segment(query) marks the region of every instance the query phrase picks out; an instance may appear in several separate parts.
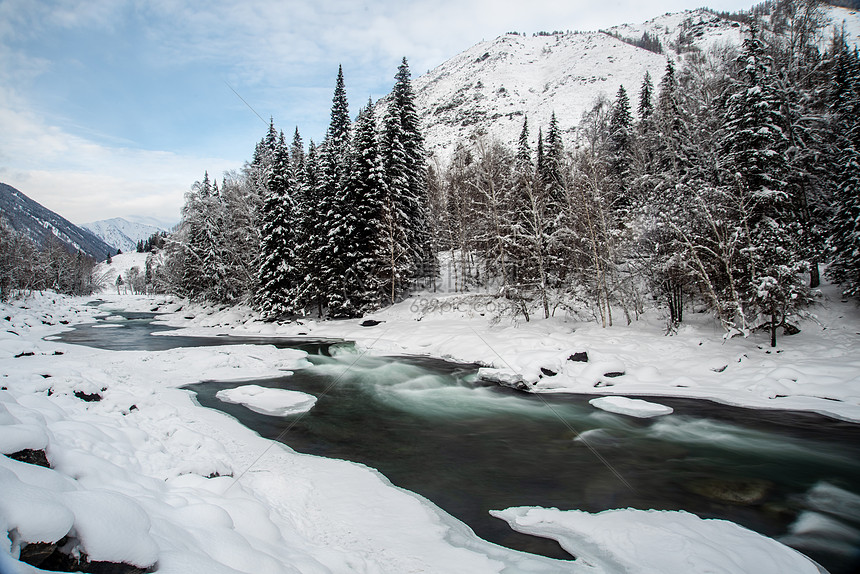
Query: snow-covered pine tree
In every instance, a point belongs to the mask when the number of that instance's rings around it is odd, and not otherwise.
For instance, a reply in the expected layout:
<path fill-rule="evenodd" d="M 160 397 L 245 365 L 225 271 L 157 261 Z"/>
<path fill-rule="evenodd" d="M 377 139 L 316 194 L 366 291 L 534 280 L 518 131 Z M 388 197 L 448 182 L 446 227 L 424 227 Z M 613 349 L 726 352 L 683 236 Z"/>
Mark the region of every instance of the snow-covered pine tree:
<path fill-rule="evenodd" d="M 290 176 L 294 182 L 299 182 L 304 178 L 305 162 L 305 154 L 303 141 L 297 126 L 294 133 L 292 142 L 290 148 Z"/>
<path fill-rule="evenodd" d="M 305 159 L 304 175 L 301 179 L 299 195 L 301 199 L 300 206 L 297 210 L 297 231 L 296 257 L 300 272 L 296 286 L 295 303 L 298 310 L 323 314 L 324 290 L 318 256 L 326 247 L 327 238 L 319 232 L 326 227 L 326 214 L 321 211 L 322 200 L 321 171 L 318 148 L 311 139 Z"/>
<path fill-rule="evenodd" d="M 428 222 L 427 207 L 427 165 L 426 154 L 411 82 L 411 72 L 404 56 L 395 76 L 395 83 L 391 92 L 390 111 L 397 116 L 400 127 L 400 138 L 406 161 L 404 175 L 409 189 L 401 196 L 402 208 L 406 216 L 406 230 L 413 263 L 412 279 L 429 279 L 435 277 L 438 271 L 435 252 Z"/>
<path fill-rule="evenodd" d="M 832 50 L 833 70 L 830 92 L 830 106 L 837 157 L 834 176 L 836 187 L 835 201 L 836 211 L 829 231 L 828 250 L 832 260 L 827 271 L 828 277 L 841 285 L 844 296 L 860 297 L 860 57 L 857 50 L 848 49 L 843 33 L 840 38 L 835 40 Z"/>
<path fill-rule="evenodd" d="M 395 77 L 395 84 L 390 95 L 383 122 L 383 131 L 381 143 L 387 195 L 385 203 L 385 212 L 386 292 L 391 303 L 407 290 L 412 279 L 435 274 L 437 270 L 427 223 L 426 159 L 414 99 L 408 65 L 404 57 Z"/>
<path fill-rule="evenodd" d="M 331 317 L 351 317 L 356 311 L 354 283 L 356 279 L 351 268 L 358 257 L 354 250 L 352 237 L 356 230 L 355 199 L 347 187 L 351 133 L 351 125 L 342 68 L 339 67 L 332 103 L 330 124 L 322 146 L 320 180 L 321 191 L 319 209 L 324 218 L 315 232 L 323 238 L 322 248 L 317 252 L 318 269 L 324 291 L 324 303 Z"/>
<path fill-rule="evenodd" d="M 385 283 L 386 268 L 385 247 L 383 242 L 384 232 L 384 215 L 386 192 L 383 163 L 377 135 L 376 121 L 372 103 L 368 101 L 368 105 L 360 110 L 356 121 L 351 151 L 349 175 L 346 188 L 350 197 L 347 202 L 353 206 L 355 218 L 354 222 L 355 228 L 352 234 L 349 267 L 349 284 L 354 314 L 379 309 L 385 295 L 382 288 Z"/>
<path fill-rule="evenodd" d="M 289 174 L 290 170 L 288 149 L 282 131 L 275 145 L 270 175 L 264 197 L 260 221 L 261 231 L 257 300 L 264 317 L 268 319 L 276 319 L 293 312 L 291 288 L 295 285 L 294 266 L 294 244 L 291 231 L 293 226 Z"/>
<path fill-rule="evenodd" d="M 547 258 L 545 267 L 547 283 L 541 289 L 558 287 L 564 279 L 566 272 L 566 252 L 570 247 L 564 237 L 566 225 L 564 218 L 565 191 L 564 172 L 564 146 L 556 115 L 553 111 L 546 137 L 543 137 L 543 129 L 539 130 L 535 168 L 535 182 L 538 187 L 534 192 L 541 195 L 540 202 L 544 216 L 542 221 L 543 235 L 542 243 Z"/>
<path fill-rule="evenodd" d="M 740 291 L 736 320 L 743 329 L 767 324 L 770 329 L 772 346 L 776 345 L 776 330 L 790 314 L 797 312 L 807 301 L 806 289 L 798 276 L 807 266 L 801 255 L 800 226 L 792 216 L 786 169 L 788 145 L 783 107 L 773 83 L 771 64 L 759 34 L 757 26 L 753 23 L 738 60 L 740 75 L 727 102 L 722 144 L 730 184 L 734 189 L 738 211 L 737 232 L 746 237 L 733 273 L 739 280 L 736 288 Z"/>
<path fill-rule="evenodd" d="M 291 233 L 293 260 L 292 285 L 290 289 L 293 311 L 297 313 L 304 310 L 304 305 L 300 300 L 300 293 L 305 277 L 312 272 L 310 265 L 312 260 L 307 257 L 306 247 L 311 240 L 310 235 L 313 230 L 308 227 L 310 203 L 307 179 L 307 160 L 303 140 L 296 126 L 290 147 L 288 181 L 291 194 Z"/>
<path fill-rule="evenodd" d="M 403 137 L 397 113 L 393 109 L 394 104 L 390 101 L 384 120 L 384 128 L 382 140 L 383 162 L 386 192 L 383 216 L 384 226 L 383 240 L 386 264 L 385 289 L 389 304 L 393 304 L 407 288 L 409 282 L 417 267 L 410 241 L 407 206 L 409 189 L 409 180 L 406 174 L 408 161 L 403 144 Z"/>
<path fill-rule="evenodd" d="M 630 181 L 633 158 L 634 134 L 629 99 L 623 84 L 619 89 L 611 111 L 609 124 L 608 153 L 609 172 L 612 188 L 609 197 L 611 212 L 617 217 L 619 222 L 623 222 L 626 218 L 633 201 L 631 196 Z"/>
<path fill-rule="evenodd" d="M 564 148 L 561 136 L 561 132 L 555 112 L 552 112 L 546 138 L 543 144 L 543 154 L 539 154 L 538 167 L 541 179 L 551 197 L 556 201 L 562 200 L 563 192 L 563 181 L 562 172 Z"/>
<path fill-rule="evenodd" d="M 649 118 L 653 112 L 653 83 L 649 72 L 646 71 L 640 90 L 639 97 L 639 101 L 637 110 L 640 122 Z"/>

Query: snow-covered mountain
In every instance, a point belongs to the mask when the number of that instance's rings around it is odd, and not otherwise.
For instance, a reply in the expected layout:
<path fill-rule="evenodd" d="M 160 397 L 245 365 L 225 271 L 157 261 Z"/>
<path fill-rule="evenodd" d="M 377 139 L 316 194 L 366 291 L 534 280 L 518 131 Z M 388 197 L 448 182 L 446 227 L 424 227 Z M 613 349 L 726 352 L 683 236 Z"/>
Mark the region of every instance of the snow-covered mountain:
<path fill-rule="evenodd" d="M 143 223 L 133 222 L 123 218 L 113 218 L 82 224 L 81 227 L 87 229 L 100 238 L 109 245 L 124 252 L 134 251 L 139 241 L 147 239 L 159 231 L 166 231 L 162 227 Z"/>
<path fill-rule="evenodd" d="M 55 238 L 72 250 L 79 250 L 97 260 L 104 260 L 112 248 L 89 230 L 73 224 L 58 214 L 46 208 L 10 185 L 0 183 L 0 215 L 12 229 L 28 237 L 36 243 L 43 246 Z"/>
<path fill-rule="evenodd" d="M 623 84 L 634 107 L 646 71 L 650 72 L 655 88 L 665 70 L 667 58 L 678 61 L 690 51 L 705 51 L 722 44 L 740 45 L 745 31 L 745 25 L 721 17 L 705 8 L 663 15 L 638 25 L 625 24 L 600 32 L 573 32 L 531 35 L 509 33 L 492 40 L 480 42 L 415 80 L 413 86 L 431 160 L 446 163 L 457 144 L 494 139 L 510 145 L 515 145 L 527 115 L 532 143 L 536 143 L 539 126 L 546 128 L 554 111 L 562 131 L 573 131 L 584 113 L 602 95 L 612 100 Z M 860 42 L 860 18 L 855 10 L 828 6 L 827 12 L 834 26 L 845 22 L 849 42 Z M 636 46 L 623 40 L 640 40 L 645 32 L 662 46 L 662 55 Z"/>

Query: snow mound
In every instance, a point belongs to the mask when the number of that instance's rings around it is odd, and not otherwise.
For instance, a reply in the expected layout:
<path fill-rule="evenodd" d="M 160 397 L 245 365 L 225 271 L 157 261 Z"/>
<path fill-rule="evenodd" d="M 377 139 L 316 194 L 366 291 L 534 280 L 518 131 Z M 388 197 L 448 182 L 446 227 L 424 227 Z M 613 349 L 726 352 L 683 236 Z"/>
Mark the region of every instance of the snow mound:
<path fill-rule="evenodd" d="M 605 396 L 589 400 L 590 404 L 595 407 L 606 411 L 641 418 L 648 418 L 666 415 L 673 413 L 673 408 L 667 406 L 638 399 L 633 399 L 621 396 Z"/>
<path fill-rule="evenodd" d="M 300 392 L 282 389 L 267 388 L 257 385 L 245 385 L 239 387 L 218 391 L 215 396 L 224 402 L 242 405 L 257 413 L 274 416 L 284 416 L 306 412 L 312 408 L 317 400 L 315 396 Z"/>
<path fill-rule="evenodd" d="M 770 538 L 757 534 L 729 521 L 705 519 L 684 511 L 611 510 L 593 514 L 576 510 L 562 511 L 554 508 L 521 507 L 491 512 L 493 516 L 506 520 L 515 531 L 556 539 L 566 549 L 584 561 L 597 567 L 597 571 L 649 574 L 682 573 L 689 574 L 782 574 L 788 572 L 796 574 L 819 574 L 819 568 L 802 554 Z"/>

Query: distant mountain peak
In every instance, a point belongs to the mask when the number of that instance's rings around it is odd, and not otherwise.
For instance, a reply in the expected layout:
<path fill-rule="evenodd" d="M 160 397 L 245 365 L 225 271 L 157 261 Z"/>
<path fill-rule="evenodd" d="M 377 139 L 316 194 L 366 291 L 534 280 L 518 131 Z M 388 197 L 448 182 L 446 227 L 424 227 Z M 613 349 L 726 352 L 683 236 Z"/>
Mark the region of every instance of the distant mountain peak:
<path fill-rule="evenodd" d="M 154 234 L 161 231 L 167 230 L 158 226 L 130 221 L 125 218 L 118 217 L 82 224 L 83 227 L 102 239 L 106 243 L 117 249 L 127 252 L 135 250 L 139 241 L 146 240 Z"/>

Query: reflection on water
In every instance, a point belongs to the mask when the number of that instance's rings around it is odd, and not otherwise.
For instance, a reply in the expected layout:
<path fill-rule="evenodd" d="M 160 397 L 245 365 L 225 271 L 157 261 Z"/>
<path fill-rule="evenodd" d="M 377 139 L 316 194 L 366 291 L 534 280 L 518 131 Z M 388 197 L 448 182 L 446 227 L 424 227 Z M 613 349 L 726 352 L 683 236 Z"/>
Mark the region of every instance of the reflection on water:
<path fill-rule="evenodd" d="M 282 346 L 298 346 L 310 353 L 310 366 L 291 375 L 252 383 L 300 391 L 319 397 L 311 412 L 284 418 L 265 416 L 215 398 L 216 391 L 240 385 L 236 383 L 207 382 L 191 386 L 202 405 L 223 410 L 264 436 L 281 440 L 297 451 L 360 462 L 378 469 L 397 485 L 419 493 L 471 526 L 481 537 L 506 546 L 557 557 L 566 557 L 556 543 L 512 532 L 505 523 L 489 516 L 488 511 L 512 506 L 535 505 L 594 512 L 612 508 L 683 509 L 707 518 L 725 518 L 786 542 L 813 557 L 835 574 L 854 572 L 860 565 L 860 474 L 860 426 L 805 413 L 737 409 L 697 400 L 658 399 L 676 410 L 671 416 L 641 420 L 597 410 L 587 403 L 588 397 L 526 394 L 507 389 L 483 386 L 475 381 L 475 367 L 425 358 L 362 358 L 348 345 L 305 340 L 278 342 Z M 63 341 L 116 348 L 118 332 L 127 331 L 125 345 L 165 348 L 243 342 L 271 344 L 273 339 L 153 337 L 144 317 L 123 320 L 128 329 L 79 329 L 63 335 Z"/>

